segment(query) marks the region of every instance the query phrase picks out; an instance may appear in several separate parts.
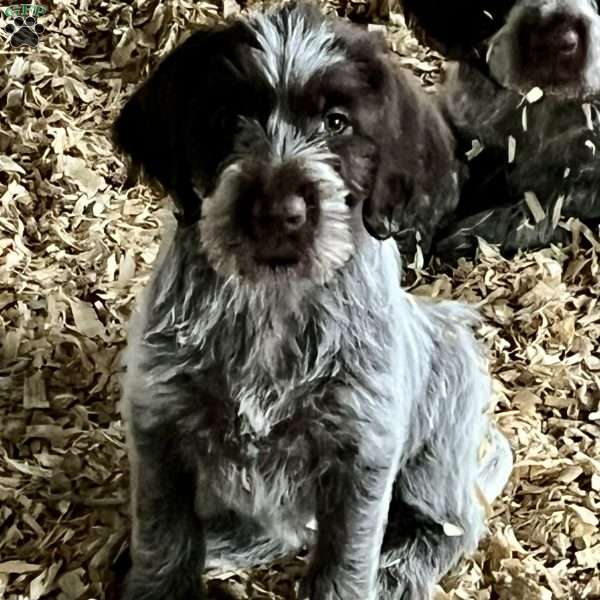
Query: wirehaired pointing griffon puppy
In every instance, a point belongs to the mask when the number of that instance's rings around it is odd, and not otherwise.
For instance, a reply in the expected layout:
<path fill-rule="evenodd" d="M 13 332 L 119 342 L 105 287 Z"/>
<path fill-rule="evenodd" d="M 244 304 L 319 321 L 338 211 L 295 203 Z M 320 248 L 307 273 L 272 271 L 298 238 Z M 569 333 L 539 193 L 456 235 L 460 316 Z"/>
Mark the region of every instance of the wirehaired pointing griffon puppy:
<path fill-rule="evenodd" d="M 382 39 L 339 22 L 327 20 L 315 8 L 291 4 L 254 14 L 212 31 L 195 33 L 166 59 L 126 105 L 116 124 L 116 141 L 122 149 L 171 192 L 183 216 L 149 283 L 143 307 L 130 335 L 124 395 L 131 447 L 133 532 L 132 565 L 123 596 L 128 600 L 188 600 L 205 597 L 200 576 L 203 570 L 256 566 L 311 547 L 312 563 L 300 587 L 299 598 L 317 600 L 425 599 L 436 580 L 466 551 L 473 550 L 484 530 L 482 498 L 491 501 L 503 488 L 512 464 L 509 447 L 486 416 L 491 384 L 470 329 L 474 314 L 459 304 L 416 301 L 401 290 L 398 250 L 392 240 L 380 243 L 363 226 L 363 207 L 368 200 L 372 216 L 387 203 L 399 179 L 414 189 L 427 185 L 424 170 L 440 168 L 438 184 L 453 187 L 452 150 L 437 114 L 405 76 L 391 67 Z M 403 149 L 393 161 L 390 152 L 395 146 Z"/>
<path fill-rule="evenodd" d="M 442 94 L 447 114 L 464 152 L 468 151 L 469 174 L 454 218 L 436 234 L 436 253 L 443 257 L 472 253 L 478 236 L 498 245 L 507 252 L 570 240 L 570 236 L 561 224 L 574 216 L 594 229 L 600 221 L 600 18 L 597 0 L 447 0 L 402 0 L 407 19 L 422 39 L 460 63 L 452 68 Z M 473 139 L 478 141 L 477 147 L 472 149 Z"/>

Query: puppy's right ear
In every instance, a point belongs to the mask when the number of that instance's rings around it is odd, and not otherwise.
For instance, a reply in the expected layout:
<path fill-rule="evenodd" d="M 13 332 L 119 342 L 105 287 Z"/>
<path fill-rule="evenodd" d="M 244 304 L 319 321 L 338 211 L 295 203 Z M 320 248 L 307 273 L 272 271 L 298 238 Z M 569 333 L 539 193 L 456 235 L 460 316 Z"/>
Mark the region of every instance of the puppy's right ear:
<path fill-rule="evenodd" d="M 378 147 L 378 164 L 370 195 L 363 205 L 363 222 L 368 232 L 377 239 L 395 238 L 404 254 L 413 256 L 418 242 L 424 254 L 428 253 L 437 230 L 455 210 L 459 200 L 460 165 L 456 159 L 456 139 L 435 99 L 424 92 L 415 76 L 398 65 L 390 53 L 379 54 L 379 62 L 372 66 L 371 73 L 379 66 L 382 82 L 377 94 L 381 99 L 378 120 L 371 133 Z"/>
<path fill-rule="evenodd" d="M 114 124 L 113 139 L 117 147 L 130 158 L 130 175 L 137 175 L 141 170 L 148 178 L 159 182 L 171 195 L 183 220 L 187 222 L 197 220 L 201 209 L 201 201 L 196 190 L 204 185 L 204 180 L 210 171 L 211 143 L 210 136 L 206 135 L 207 124 L 219 109 L 219 93 L 225 93 L 223 63 L 232 49 L 234 38 L 240 33 L 241 23 L 236 23 L 217 29 L 197 31 L 167 56 L 149 77 L 126 103 Z M 191 139 L 196 139 L 193 157 L 189 147 Z"/>
<path fill-rule="evenodd" d="M 459 60 L 481 59 L 485 60 L 485 56 L 478 56 L 478 47 L 501 28 L 515 0 L 400 0 L 400 4 L 408 26 L 412 29 L 420 42 L 434 49 L 449 58 Z"/>

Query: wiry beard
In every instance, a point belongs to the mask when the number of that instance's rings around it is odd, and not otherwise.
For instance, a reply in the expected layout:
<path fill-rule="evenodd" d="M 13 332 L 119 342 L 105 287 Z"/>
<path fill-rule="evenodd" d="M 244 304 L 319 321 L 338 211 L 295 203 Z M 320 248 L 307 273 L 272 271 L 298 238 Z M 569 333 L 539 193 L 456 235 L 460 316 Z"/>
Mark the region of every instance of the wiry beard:
<path fill-rule="evenodd" d="M 352 230 L 351 213 L 346 201 L 348 193 L 345 183 L 330 164 L 334 157 L 323 148 L 311 148 L 299 153 L 295 158 L 301 166 L 302 170 L 313 183 L 319 202 L 320 215 L 313 242 L 298 265 L 274 267 L 255 261 L 256 248 L 255 243 L 240 227 L 236 219 L 236 204 L 239 200 L 239 188 L 244 175 L 244 159 L 234 163 L 224 170 L 213 194 L 204 200 L 200 225 L 201 247 L 211 265 L 223 277 L 239 277 L 254 282 L 279 280 L 283 282 L 295 279 L 309 280 L 319 284 L 329 281 L 339 269 L 345 265 L 354 253 L 355 245 Z"/>

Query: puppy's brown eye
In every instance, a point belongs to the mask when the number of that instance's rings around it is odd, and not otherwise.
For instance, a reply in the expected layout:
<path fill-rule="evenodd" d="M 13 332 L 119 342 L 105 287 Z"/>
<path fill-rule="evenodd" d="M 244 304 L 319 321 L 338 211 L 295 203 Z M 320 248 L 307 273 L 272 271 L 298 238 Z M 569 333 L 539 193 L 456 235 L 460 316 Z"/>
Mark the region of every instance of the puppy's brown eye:
<path fill-rule="evenodd" d="M 325 115 L 324 122 L 324 126 L 328 133 L 335 135 L 339 135 L 345 133 L 349 133 L 351 130 L 351 125 L 348 117 L 344 113 L 333 111 L 331 111 Z"/>

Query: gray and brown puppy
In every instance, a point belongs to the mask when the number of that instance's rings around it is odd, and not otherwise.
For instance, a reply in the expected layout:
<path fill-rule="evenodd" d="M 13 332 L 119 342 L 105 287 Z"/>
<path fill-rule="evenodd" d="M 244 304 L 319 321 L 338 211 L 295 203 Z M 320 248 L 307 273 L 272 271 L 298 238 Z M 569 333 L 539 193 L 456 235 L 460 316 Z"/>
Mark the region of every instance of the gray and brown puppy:
<path fill-rule="evenodd" d="M 458 62 L 451 70 L 441 98 L 448 118 L 456 133 L 462 151 L 469 151 L 468 174 L 454 218 L 435 234 L 435 253 L 446 259 L 473 253 L 478 236 L 498 245 L 506 252 L 566 241 L 571 237 L 561 223 L 574 216 L 595 229 L 600 221 L 600 134 L 600 17 L 597 0 L 447 0 L 401 0 L 409 22 L 422 39 Z M 470 151 L 474 140 L 478 140 L 478 153 Z"/>
<path fill-rule="evenodd" d="M 404 75 L 392 67 L 381 39 L 323 16 L 314 8 L 290 3 L 234 21 L 221 29 L 195 33 L 168 57 L 126 105 L 116 124 L 116 140 L 122 149 L 173 194 L 182 218 L 154 273 L 130 335 L 124 391 L 132 473 L 132 564 L 124 595 L 127 600 L 203 599 L 200 575 L 203 569 L 255 566 L 311 547 L 313 560 L 298 595 L 313 600 L 425 599 L 436 581 L 465 552 L 474 548 L 485 529 L 477 490 L 489 501 L 501 493 L 512 464 L 507 441 L 494 429 L 485 413 L 490 397 L 490 380 L 470 328 L 475 316 L 461 304 L 419 302 L 400 290 L 400 258 L 394 241 L 380 242 L 369 235 L 362 221 L 366 202 L 374 219 L 404 190 L 434 197 L 435 187 L 456 193 L 451 137 L 434 109 Z M 489 437 L 492 449 L 482 460 L 478 449 Z"/>

